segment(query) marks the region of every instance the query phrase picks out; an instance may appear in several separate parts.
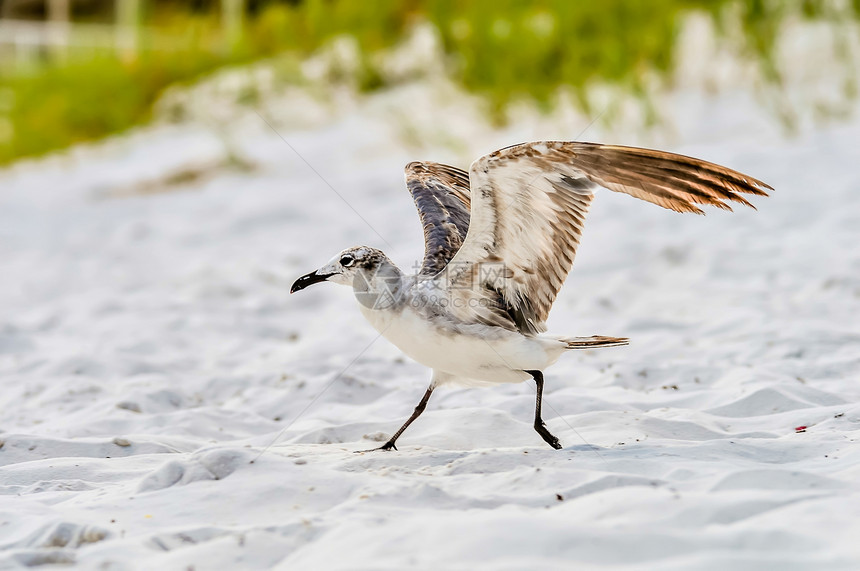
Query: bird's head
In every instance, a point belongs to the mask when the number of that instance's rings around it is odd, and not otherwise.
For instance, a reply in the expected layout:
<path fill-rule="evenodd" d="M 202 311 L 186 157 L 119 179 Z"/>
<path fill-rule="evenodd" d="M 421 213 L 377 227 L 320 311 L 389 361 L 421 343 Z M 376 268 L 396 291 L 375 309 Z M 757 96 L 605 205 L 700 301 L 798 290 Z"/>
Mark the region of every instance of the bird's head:
<path fill-rule="evenodd" d="M 342 251 L 319 269 L 302 276 L 293 283 L 290 292 L 294 293 L 316 283 L 328 281 L 344 285 L 355 285 L 357 277 L 362 277 L 362 281 L 366 281 L 371 277 L 377 274 L 381 266 L 387 263 L 387 257 L 379 250 L 366 246 L 356 246 Z"/>

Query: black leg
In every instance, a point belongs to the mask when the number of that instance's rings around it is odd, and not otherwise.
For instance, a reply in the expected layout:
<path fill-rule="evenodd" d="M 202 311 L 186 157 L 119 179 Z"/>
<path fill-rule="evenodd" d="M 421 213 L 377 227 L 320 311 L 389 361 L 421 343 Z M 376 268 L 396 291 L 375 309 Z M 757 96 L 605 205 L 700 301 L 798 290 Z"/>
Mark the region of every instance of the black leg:
<path fill-rule="evenodd" d="M 534 428 L 543 439 L 551 446 L 556 449 L 561 449 L 562 447 L 557 437 L 551 434 L 546 427 L 542 419 L 541 413 L 542 391 L 543 393 L 544 380 L 542 372 L 538 370 L 525 370 L 534 378 L 536 385 L 536 402 L 534 424 Z"/>
<path fill-rule="evenodd" d="M 408 426 L 420 416 L 425 409 L 434 388 L 433 384 L 428 388 L 421 400 L 415 408 L 412 415 L 410 417 L 401 427 L 385 444 L 378 448 L 370 450 L 360 451 L 358 452 L 365 452 L 379 450 L 397 450 L 395 443 L 401 434 L 405 431 Z"/>

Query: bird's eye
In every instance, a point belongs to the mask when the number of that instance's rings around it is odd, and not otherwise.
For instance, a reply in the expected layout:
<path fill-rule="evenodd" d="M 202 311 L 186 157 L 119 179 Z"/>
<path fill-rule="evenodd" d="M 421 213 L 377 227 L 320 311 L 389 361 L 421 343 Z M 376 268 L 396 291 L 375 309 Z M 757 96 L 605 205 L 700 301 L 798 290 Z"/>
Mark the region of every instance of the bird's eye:
<path fill-rule="evenodd" d="M 351 266 L 354 262 L 354 258 L 350 255 L 343 255 L 340 260 L 340 264 L 345 267 L 347 267 Z"/>

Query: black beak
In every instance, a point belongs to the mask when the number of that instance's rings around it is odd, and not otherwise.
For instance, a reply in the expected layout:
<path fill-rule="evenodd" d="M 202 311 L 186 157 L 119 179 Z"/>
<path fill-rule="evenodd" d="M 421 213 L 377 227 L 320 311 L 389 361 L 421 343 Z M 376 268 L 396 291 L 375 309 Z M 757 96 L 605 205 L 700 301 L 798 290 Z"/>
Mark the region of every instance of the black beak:
<path fill-rule="evenodd" d="M 320 274 L 315 271 L 298 278 L 293 284 L 290 290 L 291 294 L 306 288 L 311 285 L 325 281 L 333 274 Z"/>

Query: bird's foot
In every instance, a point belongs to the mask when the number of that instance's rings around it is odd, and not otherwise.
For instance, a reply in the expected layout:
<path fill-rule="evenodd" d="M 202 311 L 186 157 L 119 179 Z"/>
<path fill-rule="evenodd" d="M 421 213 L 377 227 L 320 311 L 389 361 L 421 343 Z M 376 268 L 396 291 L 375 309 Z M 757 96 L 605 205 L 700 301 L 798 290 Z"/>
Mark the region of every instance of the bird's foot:
<path fill-rule="evenodd" d="M 541 423 L 540 425 L 535 425 L 535 429 L 544 440 L 546 442 L 552 447 L 557 450 L 559 450 L 563 448 L 558 438 L 551 434 L 548 430 L 545 425 Z"/>
<path fill-rule="evenodd" d="M 557 450 L 559 450 L 563 448 L 563 447 L 557 437 L 550 435 L 549 438 L 545 437 L 544 438 L 545 441 L 552 447 Z"/>
<path fill-rule="evenodd" d="M 372 449 L 355 451 L 355 453 L 359 453 L 372 452 L 383 450 L 383 451 L 398 450 L 395 445 L 394 441 L 388 441 L 383 445 L 377 448 Z"/>

